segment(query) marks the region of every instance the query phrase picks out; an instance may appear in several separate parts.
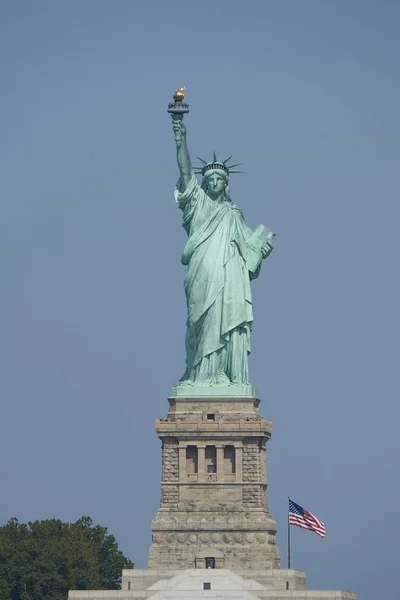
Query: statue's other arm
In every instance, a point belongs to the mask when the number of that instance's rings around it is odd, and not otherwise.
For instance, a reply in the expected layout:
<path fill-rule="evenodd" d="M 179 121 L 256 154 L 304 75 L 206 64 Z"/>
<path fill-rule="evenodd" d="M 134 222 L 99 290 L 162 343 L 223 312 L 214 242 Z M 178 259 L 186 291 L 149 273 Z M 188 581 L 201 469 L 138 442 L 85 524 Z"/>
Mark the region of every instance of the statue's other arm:
<path fill-rule="evenodd" d="M 191 161 L 187 145 L 186 136 L 186 128 L 182 120 L 173 120 L 173 128 L 177 150 L 177 160 L 180 173 L 181 183 L 181 192 L 185 191 L 191 179 L 192 175 Z"/>

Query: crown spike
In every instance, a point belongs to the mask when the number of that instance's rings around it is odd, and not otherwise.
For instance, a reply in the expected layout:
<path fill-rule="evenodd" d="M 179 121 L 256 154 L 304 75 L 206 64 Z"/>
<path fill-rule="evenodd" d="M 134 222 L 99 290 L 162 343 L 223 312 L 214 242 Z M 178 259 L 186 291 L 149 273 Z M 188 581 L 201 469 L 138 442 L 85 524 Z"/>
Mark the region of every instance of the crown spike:
<path fill-rule="evenodd" d="M 244 173 L 244 171 L 229 171 L 229 174 L 231 174 Z"/>
<path fill-rule="evenodd" d="M 207 161 L 206 161 L 201 158 L 197 156 L 195 157 L 198 158 L 204 165 L 207 164 Z"/>
<path fill-rule="evenodd" d="M 215 151 L 214 150 L 213 157 L 213 162 L 217 162 L 217 159 Z"/>
<path fill-rule="evenodd" d="M 242 163 L 236 163 L 238 164 L 228 165 L 227 165 L 230 171 L 231 168 L 234 168 L 238 166 L 242 165 Z"/>
<path fill-rule="evenodd" d="M 230 156 L 226 159 L 222 161 L 226 166 L 226 163 L 234 156 L 232 155 Z"/>

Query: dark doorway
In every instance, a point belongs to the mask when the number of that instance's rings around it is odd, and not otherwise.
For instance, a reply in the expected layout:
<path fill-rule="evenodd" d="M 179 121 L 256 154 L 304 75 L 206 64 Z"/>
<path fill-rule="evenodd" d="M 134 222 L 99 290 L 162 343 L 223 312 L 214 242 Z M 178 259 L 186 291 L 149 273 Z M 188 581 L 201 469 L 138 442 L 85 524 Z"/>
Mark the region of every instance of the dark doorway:
<path fill-rule="evenodd" d="M 213 557 L 206 557 L 205 560 L 206 564 L 206 568 L 209 569 L 215 569 L 215 558 Z"/>

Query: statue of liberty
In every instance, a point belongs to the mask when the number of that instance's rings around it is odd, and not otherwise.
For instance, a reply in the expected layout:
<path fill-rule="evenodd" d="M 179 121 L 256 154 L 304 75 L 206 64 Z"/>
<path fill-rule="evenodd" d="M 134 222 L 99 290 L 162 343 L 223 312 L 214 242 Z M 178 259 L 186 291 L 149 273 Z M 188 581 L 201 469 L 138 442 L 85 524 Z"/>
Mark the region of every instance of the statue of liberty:
<path fill-rule="evenodd" d="M 261 261 L 271 253 L 274 234 L 261 224 L 255 231 L 247 225 L 241 211 L 231 200 L 229 188 L 229 176 L 238 165 L 227 166 L 232 156 L 221 162 L 217 160 L 215 153 L 211 163 L 200 159 L 202 166 L 193 168 L 202 174 L 201 186 L 193 172 L 186 139 L 186 128 L 181 115 L 173 115 L 173 128 L 177 150 L 177 159 L 180 175 L 175 191 L 175 199 L 183 214 L 183 225 L 188 237 L 182 256 L 182 263 L 188 267 L 184 285 L 187 302 L 186 370 L 178 385 L 174 389 L 177 395 L 243 395 L 244 390 L 251 390 L 248 371 L 248 356 L 250 352 L 250 338 L 253 316 L 250 281 L 258 277 L 261 267 Z"/>

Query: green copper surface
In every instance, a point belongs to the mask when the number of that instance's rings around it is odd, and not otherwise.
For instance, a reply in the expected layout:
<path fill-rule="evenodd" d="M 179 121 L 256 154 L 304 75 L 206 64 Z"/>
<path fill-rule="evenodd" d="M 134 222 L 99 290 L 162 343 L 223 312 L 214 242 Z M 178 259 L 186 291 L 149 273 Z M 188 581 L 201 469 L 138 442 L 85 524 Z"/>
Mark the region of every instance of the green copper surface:
<path fill-rule="evenodd" d="M 181 113 L 177 119 L 170 104 L 169 110 L 172 114 L 180 177 L 175 190 L 175 199 L 183 214 L 183 225 L 188 237 L 182 256 L 182 263 L 188 267 L 184 285 L 187 302 L 186 369 L 179 383 L 173 390 L 173 396 L 197 397 L 206 396 L 255 396 L 255 391 L 250 384 L 248 370 L 248 360 L 253 314 L 250 281 L 259 276 L 262 260 L 271 253 L 274 234 L 262 224 L 254 230 L 247 225 L 241 211 L 231 200 L 229 188 L 229 166 L 217 162 L 215 153 L 208 169 L 203 169 L 204 175 L 200 186 L 193 172 L 186 139 L 186 130 Z"/>

